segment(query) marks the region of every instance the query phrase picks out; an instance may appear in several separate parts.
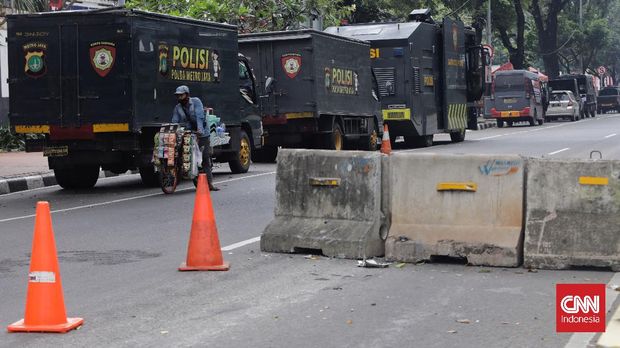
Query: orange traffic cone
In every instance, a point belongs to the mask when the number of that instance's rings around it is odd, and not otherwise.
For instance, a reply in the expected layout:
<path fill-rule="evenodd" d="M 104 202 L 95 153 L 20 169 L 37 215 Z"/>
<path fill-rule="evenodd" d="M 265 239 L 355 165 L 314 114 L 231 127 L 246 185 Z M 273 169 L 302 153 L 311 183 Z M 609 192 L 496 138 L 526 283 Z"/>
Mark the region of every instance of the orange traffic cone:
<path fill-rule="evenodd" d="M 36 209 L 35 225 L 26 302 L 25 318 L 8 326 L 8 332 L 55 332 L 64 333 L 83 324 L 83 318 L 67 318 L 65 308 L 61 281 L 52 226 L 49 202 L 38 202 Z"/>
<path fill-rule="evenodd" d="M 229 263 L 223 261 L 213 209 L 207 182 L 206 174 L 199 174 L 191 231 L 186 262 L 179 267 L 179 271 L 225 271 L 229 270 Z"/>
<path fill-rule="evenodd" d="M 384 130 L 383 134 L 381 147 L 380 152 L 387 155 L 390 155 L 392 151 L 390 140 L 388 125 L 384 123 Z"/>

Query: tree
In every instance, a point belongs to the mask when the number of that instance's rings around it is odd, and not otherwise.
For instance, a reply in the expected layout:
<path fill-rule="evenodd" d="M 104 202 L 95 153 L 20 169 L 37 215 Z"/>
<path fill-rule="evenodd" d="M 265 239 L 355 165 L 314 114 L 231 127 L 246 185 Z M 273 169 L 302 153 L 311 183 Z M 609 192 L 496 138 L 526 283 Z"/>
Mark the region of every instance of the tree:
<path fill-rule="evenodd" d="M 174 15 L 219 22 L 223 22 L 238 25 L 241 32 L 269 31 L 295 29 L 299 28 L 305 19 L 319 17 L 328 25 L 338 24 L 341 18 L 345 18 L 352 10 L 352 6 L 344 6 L 336 2 L 328 0 L 257 0 L 253 1 L 235 0 L 189 0 L 185 1 L 171 0 L 128 0 L 128 7 Z"/>
<path fill-rule="evenodd" d="M 506 1 L 493 1 L 494 15 L 493 20 L 495 24 L 495 29 L 498 33 L 503 46 L 507 49 L 510 57 L 510 61 L 513 65 L 515 69 L 525 69 L 525 33 L 526 25 L 522 0 L 514 0 L 512 7 Z M 517 34 L 512 34 L 513 28 Z"/>
<path fill-rule="evenodd" d="M 49 2 L 44 0 L 13 0 L 13 8 L 9 8 L 3 7 L 0 11 L 0 26 L 2 26 L 7 22 L 6 16 L 11 13 L 24 13 L 43 12 L 49 10 Z"/>
<path fill-rule="evenodd" d="M 541 4 L 540 0 L 532 0 L 530 7 L 530 11 L 533 17 L 537 30 L 539 53 L 542 57 L 545 67 L 546 74 L 551 78 L 558 77 L 560 70 L 559 62 L 558 31 L 558 18 L 563 9 L 566 7 L 570 0 L 541 0 L 545 2 Z"/>

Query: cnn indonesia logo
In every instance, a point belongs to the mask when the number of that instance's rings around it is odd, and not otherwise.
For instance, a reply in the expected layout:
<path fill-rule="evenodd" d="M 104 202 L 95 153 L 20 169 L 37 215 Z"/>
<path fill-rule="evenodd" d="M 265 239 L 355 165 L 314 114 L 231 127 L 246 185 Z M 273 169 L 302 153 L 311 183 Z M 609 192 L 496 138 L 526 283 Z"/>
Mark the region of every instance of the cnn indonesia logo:
<path fill-rule="evenodd" d="M 605 332 L 605 284 L 556 284 L 556 332 Z"/>

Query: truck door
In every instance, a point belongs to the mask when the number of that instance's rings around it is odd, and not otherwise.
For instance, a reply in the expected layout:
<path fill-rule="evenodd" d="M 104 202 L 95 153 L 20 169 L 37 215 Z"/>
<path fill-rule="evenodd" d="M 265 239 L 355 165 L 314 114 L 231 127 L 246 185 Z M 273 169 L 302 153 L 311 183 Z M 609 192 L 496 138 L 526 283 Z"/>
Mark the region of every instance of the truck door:
<path fill-rule="evenodd" d="M 465 44 L 464 25 L 462 22 L 453 20 L 448 18 L 444 18 L 443 23 L 443 105 L 443 112 L 445 131 L 455 131 L 462 130 L 467 128 L 467 95 L 466 72 L 466 49 Z"/>
<path fill-rule="evenodd" d="M 77 49 L 79 50 L 69 64 L 75 64 L 72 72 L 76 72 L 75 85 L 70 93 L 74 91 L 75 99 L 72 105 L 67 105 L 77 111 L 69 116 L 75 116 L 74 124 L 98 124 L 94 131 L 110 131 L 114 129 L 105 129 L 100 127 L 116 127 L 130 122 L 132 113 L 132 88 L 130 76 L 132 61 L 132 49 L 143 52 L 153 52 L 158 49 L 153 41 L 145 40 L 137 40 L 133 49 L 130 40 L 130 31 L 126 24 L 100 25 L 80 25 L 77 29 L 78 44 Z M 69 65 L 65 69 L 72 69 Z"/>
<path fill-rule="evenodd" d="M 59 123 L 59 105 L 61 87 L 59 82 L 60 70 L 59 64 L 60 52 L 59 42 L 61 34 L 56 26 L 46 23 L 34 23 L 27 20 L 10 18 L 9 22 L 8 35 L 9 93 L 11 97 L 9 101 L 10 118 L 12 126 L 37 125 L 51 125 Z"/>
<path fill-rule="evenodd" d="M 259 91 L 263 96 L 260 103 L 261 110 L 263 115 L 275 116 L 278 112 L 277 103 L 277 97 L 274 92 L 278 90 L 278 82 L 275 75 L 275 65 L 276 63 L 272 57 L 274 50 L 274 42 L 268 42 L 257 46 L 260 67 L 259 71 L 262 71 L 262 76 L 257 76 L 259 88 Z M 271 94 L 266 88 L 267 78 L 275 79 L 271 86 Z"/>

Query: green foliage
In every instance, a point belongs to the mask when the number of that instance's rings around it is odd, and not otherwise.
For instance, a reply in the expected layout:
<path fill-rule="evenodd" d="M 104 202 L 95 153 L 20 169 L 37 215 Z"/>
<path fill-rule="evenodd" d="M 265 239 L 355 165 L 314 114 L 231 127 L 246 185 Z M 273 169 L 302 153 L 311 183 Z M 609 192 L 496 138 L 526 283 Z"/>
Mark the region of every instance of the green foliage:
<path fill-rule="evenodd" d="M 9 128 L 0 126 L 0 151 L 23 150 L 25 146 L 25 141 L 23 136 L 17 135 L 11 133 Z"/>
<path fill-rule="evenodd" d="M 338 24 L 342 18 L 346 18 L 353 10 L 354 6 L 344 6 L 336 2 L 328 0 L 258 0 L 254 1 L 234 0 L 189 0 L 185 1 L 169 0 L 129 0 L 127 3 L 128 7 L 186 17 L 238 25 L 240 32 L 272 31 L 300 28 L 307 19 L 322 17 L 325 25 L 331 25 Z"/>

